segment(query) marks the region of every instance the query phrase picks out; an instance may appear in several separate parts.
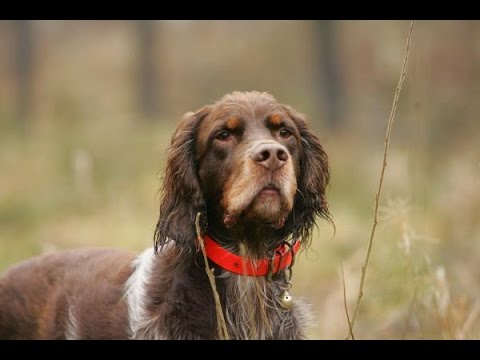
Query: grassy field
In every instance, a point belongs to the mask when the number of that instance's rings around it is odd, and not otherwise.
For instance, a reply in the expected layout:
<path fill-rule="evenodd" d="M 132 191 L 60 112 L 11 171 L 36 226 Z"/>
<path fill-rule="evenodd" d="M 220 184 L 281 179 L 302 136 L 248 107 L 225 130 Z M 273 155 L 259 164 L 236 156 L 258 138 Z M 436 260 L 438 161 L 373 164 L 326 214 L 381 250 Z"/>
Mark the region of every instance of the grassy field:
<path fill-rule="evenodd" d="M 166 146 L 173 128 L 156 125 L 137 125 L 126 123 L 114 129 L 97 122 L 94 132 L 89 125 L 79 125 L 67 132 L 54 131 L 25 138 L 4 133 L 0 147 L 0 165 L 2 169 L 0 180 L 0 271 L 16 262 L 37 254 L 71 248 L 94 246 L 114 246 L 138 251 L 151 245 L 158 204 L 158 190 Z M 455 175 L 428 186 L 430 180 L 424 179 L 425 185 L 414 191 L 418 184 L 412 181 L 409 167 L 416 159 L 394 149 L 387 170 L 384 198 L 380 211 L 380 222 L 367 278 L 364 300 L 356 328 L 357 338 L 478 338 L 478 271 L 476 267 L 479 229 L 476 218 L 467 214 L 478 210 L 477 178 L 467 162 L 446 164 L 447 172 Z M 354 139 L 327 137 L 324 145 L 330 155 L 332 181 L 328 194 L 336 230 L 321 220 L 312 247 L 297 261 L 293 289 L 296 296 L 305 296 L 312 304 L 316 320 L 310 334 L 311 338 L 343 338 L 348 330 L 343 305 L 340 263 L 344 266 L 348 303 L 353 307 L 372 219 L 373 200 L 381 161 L 381 141 L 370 149 L 355 144 Z M 453 187 L 463 193 L 453 195 L 449 193 Z M 348 148 L 337 145 L 349 143 Z M 465 179 L 472 181 L 470 188 Z"/>
<path fill-rule="evenodd" d="M 401 64 L 408 22 L 341 22 L 338 40 L 345 98 L 344 126 L 336 131 L 328 131 L 312 93 L 313 75 L 308 56 L 312 52 L 307 43 L 310 24 L 302 22 L 221 23 L 192 25 L 170 24 L 165 30 L 162 45 L 170 50 L 156 55 L 165 66 L 163 96 L 169 107 L 151 122 L 138 115 L 131 83 L 132 39 L 126 24 L 109 22 L 106 26 L 77 23 L 73 25 L 52 23 L 39 25 L 37 79 L 34 87 L 35 107 L 27 133 L 20 133 L 12 115 L 12 74 L 0 65 L 0 273 L 12 264 L 37 254 L 79 247 L 118 247 L 139 251 L 152 245 L 158 207 L 158 191 L 167 147 L 177 120 L 186 111 L 194 110 L 232 90 L 247 89 L 267 90 L 308 115 L 329 156 L 332 176 L 327 195 L 336 229 L 320 220 L 311 248 L 296 262 L 292 293 L 311 302 L 316 319 L 308 334 L 311 339 L 344 339 L 348 332 L 342 289 L 341 264 L 344 268 L 348 307 L 353 310 L 373 217 L 373 204 L 382 162 L 384 130 Z M 367 275 L 365 293 L 355 330 L 356 339 L 467 339 L 480 337 L 480 220 L 480 157 L 478 115 L 480 56 L 478 22 L 419 22 L 414 37 L 411 60 L 394 127 L 381 204 L 379 224 Z M 6 26 L 0 22 L 0 59 L 8 54 Z M 257 54 L 254 62 L 246 54 Z"/>

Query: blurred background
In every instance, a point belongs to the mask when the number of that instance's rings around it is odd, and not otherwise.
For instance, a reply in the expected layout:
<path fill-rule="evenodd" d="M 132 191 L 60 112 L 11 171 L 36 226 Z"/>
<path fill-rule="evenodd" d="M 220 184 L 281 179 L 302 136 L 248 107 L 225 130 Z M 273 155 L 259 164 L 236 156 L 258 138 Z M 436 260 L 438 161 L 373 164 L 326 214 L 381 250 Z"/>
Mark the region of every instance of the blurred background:
<path fill-rule="evenodd" d="M 328 195 L 336 230 L 321 220 L 311 249 L 297 262 L 293 280 L 293 295 L 308 298 L 316 319 L 308 334 L 311 339 L 344 339 L 348 332 L 342 292 L 341 263 L 344 267 L 347 304 L 353 310 L 372 222 L 374 199 L 381 168 L 386 125 L 403 60 L 409 21 L 0 21 L 0 273 L 12 264 L 37 254 L 87 246 L 116 246 L 139 251 L 151 245 L 159 205 L 158 192 L 167 147 L 176 123 L 185 112 L 197 109 L 233 90 L 263 90 L 306 114 L 329 155 L 332 177 Z M 418 21 L 415 26 L 407 74 L 397 111 L 380 207 L 380 217 L 355 334 L 358 339 L 480 338 L 480 118 L 480 21 Z"/>

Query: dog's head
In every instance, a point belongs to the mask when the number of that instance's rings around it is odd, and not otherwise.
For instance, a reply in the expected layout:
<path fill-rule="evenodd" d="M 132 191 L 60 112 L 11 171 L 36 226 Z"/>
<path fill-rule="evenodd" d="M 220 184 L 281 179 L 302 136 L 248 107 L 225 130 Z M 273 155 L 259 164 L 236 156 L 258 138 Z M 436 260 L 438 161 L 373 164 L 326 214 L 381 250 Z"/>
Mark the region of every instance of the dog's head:
<path fill-rule="evenodd" d="M 171 240 L 180 246 L 191 248 L 196 237 L 195 218 L 199 211 L 202 215 L 202 230 L 217 234 L 223 239 L 239 239 L 248 242 L 252 234 L 262 234 L 265 244 L 251 244 L 260 251 L 265 252 L 290 236 L 308 242 L 316 214 L 329 219 L 325 190 L 329 180 L 329 173 L 327 156 L 318 139 L 310 130 L 303 116 L 288 106 L 279 104 L 270 94 L 255 92 L 235 92 L 225 96 L 215 104 L 203 108 L 194 113 L 187 113 L 178 126 L 169 149 L 158 222 L 155 235 L 155 246 L 160 246 Z"/>

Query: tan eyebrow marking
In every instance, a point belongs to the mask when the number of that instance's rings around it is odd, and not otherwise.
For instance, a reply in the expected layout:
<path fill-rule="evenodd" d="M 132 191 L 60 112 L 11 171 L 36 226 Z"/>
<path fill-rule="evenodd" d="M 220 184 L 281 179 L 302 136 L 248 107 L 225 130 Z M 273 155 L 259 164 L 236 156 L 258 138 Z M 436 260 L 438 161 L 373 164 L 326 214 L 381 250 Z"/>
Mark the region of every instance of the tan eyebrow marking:
<path fill-rule="evenodd" d="M 236 117 L 232 117 L 228 119 L 226 123 L 226 127 L 230 130 L 232 130 L 232 131 L 238 128 L 240 124 L 240 120 Z"/>
<path fill-rule="evenodd" d="M 275 126 L 279 126 L 282 122 L 282 117 L 280 115 L 276 114 L 269 116 L 269 121 L 271 125 Z"/>

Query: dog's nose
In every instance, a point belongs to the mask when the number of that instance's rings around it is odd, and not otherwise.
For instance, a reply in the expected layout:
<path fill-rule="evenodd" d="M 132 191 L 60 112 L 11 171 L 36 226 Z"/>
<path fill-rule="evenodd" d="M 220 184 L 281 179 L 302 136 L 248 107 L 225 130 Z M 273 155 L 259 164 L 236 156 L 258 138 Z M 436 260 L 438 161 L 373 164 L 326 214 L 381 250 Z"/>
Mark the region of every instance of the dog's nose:
<path fill-rule="evenodd" d="M 273 171 L 281 167 L 288 161 L 289 155 L 285 147 L 279 144 L 270 144 L 261 144 L 256 147 L 252 153 L 251 158 L 257 163 Z"/>

